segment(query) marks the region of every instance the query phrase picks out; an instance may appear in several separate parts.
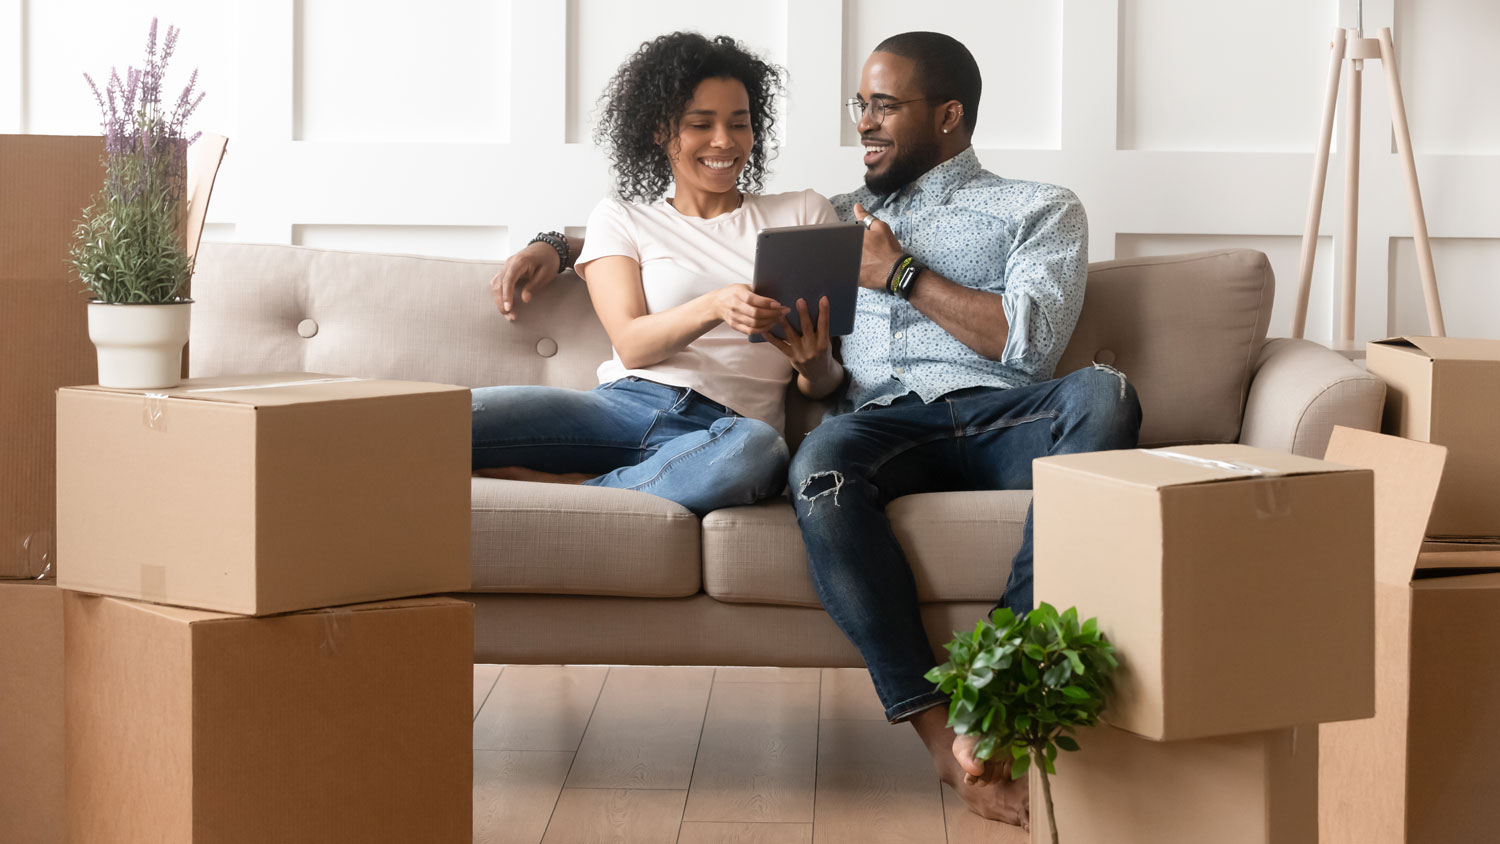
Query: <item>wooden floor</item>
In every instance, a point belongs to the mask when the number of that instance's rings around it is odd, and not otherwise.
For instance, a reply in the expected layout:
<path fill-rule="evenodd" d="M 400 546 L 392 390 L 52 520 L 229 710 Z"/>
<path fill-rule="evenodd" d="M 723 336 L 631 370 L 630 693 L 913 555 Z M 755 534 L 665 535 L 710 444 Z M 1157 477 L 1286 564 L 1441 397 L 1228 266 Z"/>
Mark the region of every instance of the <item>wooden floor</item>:
<path fill-rule="evenodd" d="M 899 842 L 903 844 L 1021 844 L 1029 839 L 1023 831 L 975 817 L 935 777 L 926 751 L 911 727 L 886 724 L 866 670 L 846 669 L 546 666 L 475 666 L 474 681 L 474 842 L 480 844 L 568 844 L 586 842 L 816 844 Z"/>

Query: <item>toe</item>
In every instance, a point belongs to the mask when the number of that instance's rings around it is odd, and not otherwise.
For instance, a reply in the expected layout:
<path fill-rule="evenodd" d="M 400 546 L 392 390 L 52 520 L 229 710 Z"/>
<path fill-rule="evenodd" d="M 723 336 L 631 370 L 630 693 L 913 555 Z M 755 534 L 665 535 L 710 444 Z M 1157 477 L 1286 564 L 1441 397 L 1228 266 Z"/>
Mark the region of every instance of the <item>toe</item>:
<path fill-rule="evenodd" d="M 953 745 L 953 753 L 960 766 L 968 776 L 976 778 L 983 778 L 986 772 L 986 764 L 974 756 L 974 749 L 980 737 L 971 734 L 956 736 Z"/>

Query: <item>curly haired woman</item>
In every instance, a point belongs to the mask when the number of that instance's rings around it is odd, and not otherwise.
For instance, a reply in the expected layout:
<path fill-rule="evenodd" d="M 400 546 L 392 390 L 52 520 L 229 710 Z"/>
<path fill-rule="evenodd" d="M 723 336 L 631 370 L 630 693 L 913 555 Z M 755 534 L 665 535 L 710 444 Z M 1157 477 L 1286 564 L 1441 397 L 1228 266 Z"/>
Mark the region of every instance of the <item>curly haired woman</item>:
<path fill-rule="evenodd" d="M 543 387 L 493 387 L 474 390 L 473 468 L 483 476 L 633 489 L 668 498 L 699 514 L 776 495 L 786 482 L 788 451 L 782 436 L 785 386 L 794 373 L 801 393 L 818 399 L 839 387 L 845 373 L 830 351 L 824 300 L 815 325 L 804 302 L 797 302 L 804 335 L 789 326 L 786 307 L 751 290 L 756 232 L 764 228 L 838 221 L 827 199 L 811 191 L 761 195 L 782 72 L 726 38 L 674 32 L 644 44 L 617 72 L 606 89 L 595 139 L 606 147 L 616 175 L 616 198 L 602 200 L 589 217 L 587 241 L 575 264 L 613 346 L 614 356 L 599 367 L 600 386 L 589 392 Z M 751 344 L 746 337 L 780 324 L 788 339 Z"/>

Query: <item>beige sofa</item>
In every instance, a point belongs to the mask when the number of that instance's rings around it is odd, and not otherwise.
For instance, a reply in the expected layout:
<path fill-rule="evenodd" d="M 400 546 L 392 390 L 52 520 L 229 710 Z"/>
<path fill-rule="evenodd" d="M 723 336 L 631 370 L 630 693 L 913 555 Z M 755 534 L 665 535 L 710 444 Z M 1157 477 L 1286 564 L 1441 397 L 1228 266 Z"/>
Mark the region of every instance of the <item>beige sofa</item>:
<path fill-rule="evenodd" d="M 609 663 L 858 666 L 859 657 L 818 605 L 792 509 L 784 499 L 718 511 L 700 520 L 671 501 L 628 491 L 479 479 L 473 480 L 473 588 L 464 597 L 476 603 L 476 662 Z M 195 376 L 243 372 L 298 371 L 436 381 L 471 386 L 526 383 L 588 389 L 610 348 L 580 281 L 569 275 L 550 287 L 509 324 L 490 301 L 488 281 L 500 268 L 494 263 L 243 244 L 204 244 L 194 285 L 191 367 Z M 1127 372 L 1144 405 L 1143 446 L 1234 441 L 1320 457 L 1334 424 L 1376 429 L 1384 397 L 1384 383 L 1319 345 L 1299 340 L 1265 340 L 1274 287 L 1270 265 L 1258 251 L 1227 250 L 1092 264 L 1085 307 L 1058 374 L 1100 362 Z M 888 512 L 914 568 L 929 632 L 938 641 L 985 614 L 999 597 L 1020 538 L 1030 491 L 918 494 L 893 501 Z M 794 394 L 788 409 L 788 439 L 793 449 L 824 411 Z"/>

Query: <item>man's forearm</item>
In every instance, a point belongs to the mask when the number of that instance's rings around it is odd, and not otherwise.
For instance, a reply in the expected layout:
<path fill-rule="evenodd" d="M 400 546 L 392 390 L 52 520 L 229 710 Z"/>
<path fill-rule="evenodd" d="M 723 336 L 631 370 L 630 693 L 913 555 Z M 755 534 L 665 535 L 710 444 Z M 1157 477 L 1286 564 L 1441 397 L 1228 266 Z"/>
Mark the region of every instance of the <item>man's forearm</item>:
<path fill-rule="evenodd" d="M 1000 361 L 1007 343 L 1009 328 L 1000 294 L 977 290 L 952 282 L 930 269 L 924 269 L 916 280 L 909 300 L 911 304 L 958 340 L 985 358 Z"/>

